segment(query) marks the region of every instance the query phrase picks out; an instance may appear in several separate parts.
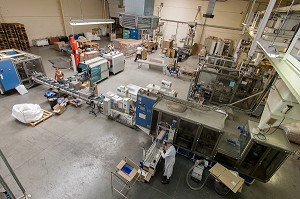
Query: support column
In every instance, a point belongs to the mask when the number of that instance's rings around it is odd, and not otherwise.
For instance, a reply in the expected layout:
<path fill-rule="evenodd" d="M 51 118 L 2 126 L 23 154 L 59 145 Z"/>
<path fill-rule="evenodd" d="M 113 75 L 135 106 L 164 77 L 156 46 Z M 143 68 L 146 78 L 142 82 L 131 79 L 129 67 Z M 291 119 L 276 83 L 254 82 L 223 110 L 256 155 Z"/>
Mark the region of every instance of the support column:
<path fill-rule="evenodd" d="M 67 36 L 67 33 L 65 21 L 64 10 L 62 0 L 59 0 L 60 7 L 61 17 L 63 28 L 65 36 Z"/>
<path fill-rule="evenodd" d="M 245 24 L 242 31 L 242 34 L 244 34 L 247 29 L 248 28 L 250 24 L 249 25 L 251 18 L 251 14 L 253 10 L 254 6 L 256 2 L 256 0 L 252 0 L 250 7 L 250 9 L 248 11 L 247 16 L 245 22 Z"/>
<path fill-rule="evenodd" d="M 276 2 L 276 0 L 270 0 L 270 1 L 266 10 L 264 13 L 263 19 L 262 19 L 257 31 L 256 35 L 253 41 L 252 42 L 250 49 L 248 53 L 248 58 L 253 56 L 254 53 L 257 47 L 257 42 L 261 37 L 262 35 L 269 18 L 274 6 Z"/>

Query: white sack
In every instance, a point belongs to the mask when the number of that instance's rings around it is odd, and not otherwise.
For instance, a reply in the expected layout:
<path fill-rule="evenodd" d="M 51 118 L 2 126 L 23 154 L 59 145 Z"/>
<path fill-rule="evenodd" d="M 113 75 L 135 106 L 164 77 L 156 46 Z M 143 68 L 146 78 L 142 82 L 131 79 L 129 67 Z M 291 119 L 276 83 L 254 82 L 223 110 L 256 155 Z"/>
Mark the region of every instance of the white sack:
<path fill-rule="evenodd" d="M 18 105 L 14 105 L 12 111 L 12 116 L 21 122 L 24 123 L 34 122 L 42 118 L 43 114 L 43 112 L 40 106 L 36 104 L 16 104 Z"/>
<path fill-rule="evenodd" d="M 292 123 L 284 125 L 283 130 L 285 131 L 287 136 L 290 141 L 296 143 L 296 144 L 300 144 L 300 122 L 296 122 L 298 123 Z"/>

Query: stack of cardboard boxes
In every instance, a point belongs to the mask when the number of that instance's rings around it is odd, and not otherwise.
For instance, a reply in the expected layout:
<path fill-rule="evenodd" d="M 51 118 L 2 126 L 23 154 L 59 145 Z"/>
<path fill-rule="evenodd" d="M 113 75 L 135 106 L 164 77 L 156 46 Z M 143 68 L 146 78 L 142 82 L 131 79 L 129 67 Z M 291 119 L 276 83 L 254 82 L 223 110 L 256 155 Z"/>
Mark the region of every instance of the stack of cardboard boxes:
<path fill-rule="evenodd" d="M 142 45 L 143 44 L 142 40 L 127 39 L 123 39 L 117 38 L 119 39 L 114 39 L 113 42 L 114 48 L 119 50 L 121 52 L 126 56 L 128 57 L 129 56 L 135 55 L 137 47 Z"/>
<path fill-rule="evenodd" d="M 174 58 L 176 54 L 175 48 L 174 50 L 173 47 L 173 40 L 168 40 L 170 41 L 163 41 L 162 52 L 162 53 L 166 55 L 166 57 Z"/>

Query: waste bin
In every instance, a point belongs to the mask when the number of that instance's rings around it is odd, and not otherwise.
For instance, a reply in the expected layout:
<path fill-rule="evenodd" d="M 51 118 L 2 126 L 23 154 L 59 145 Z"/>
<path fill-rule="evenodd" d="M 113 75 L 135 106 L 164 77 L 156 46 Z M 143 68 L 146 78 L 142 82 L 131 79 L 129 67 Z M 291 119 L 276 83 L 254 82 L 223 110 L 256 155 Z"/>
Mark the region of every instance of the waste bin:
<path fill-rule="evenodd" d="M 55 110 L 53 108 L 57 103 L 57 98 L 48 98 L 48 101 L 52 110 Z"/>

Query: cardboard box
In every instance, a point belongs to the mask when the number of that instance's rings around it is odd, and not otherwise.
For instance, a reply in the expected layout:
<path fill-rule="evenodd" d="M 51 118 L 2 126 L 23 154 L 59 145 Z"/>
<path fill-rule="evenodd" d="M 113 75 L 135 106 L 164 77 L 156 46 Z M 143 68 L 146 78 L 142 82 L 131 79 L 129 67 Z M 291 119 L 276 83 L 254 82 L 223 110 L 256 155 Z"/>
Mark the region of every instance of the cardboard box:
<path fill-rule="evenodd" d="M 53 108 L 53 110 L 54 108 L 53 113 L 61 115 L 59 114 L 61 114 L 66 110 L 66 106 L 63 104 L 56 104 Z"/>
<path fill-rule="evenodd" d="M 94 58 L 99 56 L 99 52 L 97 51 L 91 51 L 89 52 L 85 52 L 84 55 L 84 60 L 86 60 Z"/>
<path fill-rule="evenodd" d="M 241 192 L 243 183 L 244 183 L 244 179 L 238 176 L 238 174 L 231 171 L 226 168 L 220 164 L 218 163 L 216 163 L 209 171 L 214 177 L 225 185 L 235 193 L 239 191 L 240 192 Z"/>
<path fill-rule="evenodd" d="M 139 180 L 139 181 L 144 182 L 149 182 L 152 176 L 151 173 L 141 169 L 139 169 L 138 172 L 139 175 L 140 173 Z"/>
<path fill-rule="evenodd" d="M 129 182 L 131 181 L 138 176 L 138 172 L 139 168 L 135 163 L 129 160 L 121 160 L 121 162 L 116 166 L 118 170 L 117 173 L 122 177 Z M 128 174 L 123 171 L 122 170 L 122 169 L 126 164 L 133 168 L 131 172 Z"/>
<path fill-rule="evenodd" d="M 62 46 L 66 45 L 64 41 L 60 41 L 62 42 L 54 42 L 53 44 L 53 48 L 58 51 L 60 51 L 61 46 Z"/>
<path fill-rule="evenodd" d="M 143 49 L 142 52 L 142 54 L 141 55 L 143 60 L 147 60 L 147 49 Z"/>
<path fill-rule="evenodd" d="M 50 45 L 52 45 L 56 42 L 59 42 L 59 38 L 57 37 L 51 37 L 47 39 L 49 40 L 48 41 Z"/>
<path fill-rule="evenodd" d="M 84 105 L 84 101 L 78 98 L 70 100 L 70 104 L 76 107 L 80 107 L 83 103 Z"/>
<path fill-rule="evenodd" d="M 173 41 L 163 41 L 163 47 L 161 48 L 172 48 L 173 46 Z"/>

